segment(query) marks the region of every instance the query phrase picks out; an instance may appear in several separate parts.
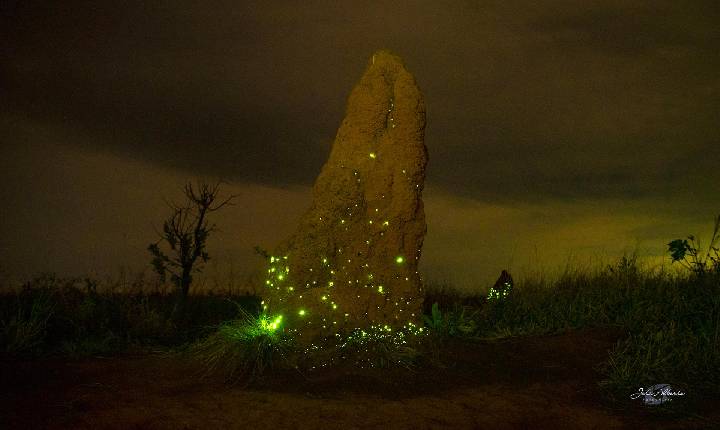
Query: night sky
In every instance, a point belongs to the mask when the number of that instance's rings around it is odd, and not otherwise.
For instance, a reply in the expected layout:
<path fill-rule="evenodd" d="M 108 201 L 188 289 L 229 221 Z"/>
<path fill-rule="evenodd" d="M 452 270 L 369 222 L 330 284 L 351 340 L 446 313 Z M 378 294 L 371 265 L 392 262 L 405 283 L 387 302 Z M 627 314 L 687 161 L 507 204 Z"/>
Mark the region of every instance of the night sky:
<path fill-rule="evenodd" d="M 430 155 L 425 194 L 428 230 L 421 266 L 429 279 L 451 282 L 463 288 L 486 287 L 505 267 L 518 274 L 561 267 L 572 257 L 577 264 L 615 258 L 634 250 L 658 264 L 669 240 L 693 233 L 706 240 L 720 206 L 720 4 L 716 1 L 582 1 L 268 2 L 46 1 L 0 0 L 0 199 L 0 276 L 21 280 L 49 269 L 63 275 L 116 275 L 120 267 L 149 270 L 147 246 L 167 213 L 162 198 L 176 198 L 184 181 L 197 177 L 223 179 L 231 183 L 225 190 L 238 194 L 237 205 L 216 213 L 219 231 L 207 243 L 213 259 L 205 281 L 211 286 L 240 281 L 260 260 L 252 251 L 254 245 L 271 248 L 292 231 L 299 216 L 310 205 L 310 188 L 326 158 L 344 112 L 346 99 L 373 52 L 386 47 L 401 56 L 426 97 L 427 114 L 426 144 Z"/>

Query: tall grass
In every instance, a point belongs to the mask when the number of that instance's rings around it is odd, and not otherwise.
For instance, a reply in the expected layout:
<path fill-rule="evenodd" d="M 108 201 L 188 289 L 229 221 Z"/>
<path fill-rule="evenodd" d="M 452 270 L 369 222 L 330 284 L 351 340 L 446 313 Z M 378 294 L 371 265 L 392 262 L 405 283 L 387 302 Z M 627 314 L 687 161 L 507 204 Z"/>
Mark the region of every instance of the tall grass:
<path fill-rule="evenodd" d="M 626 393 L 658 383 L 669 383 L 686 387 L 692 386 L 696 392 L 720 394 L 720 289 L 720 270 L 708 271 L 677 272 L 640 266 L 635 255 L 622 257 L 614 264 L 590 270 L 575 270 L 570 267 L 555 281 L 525 279 L 518 283 L 508 299 L 479 306 L 456 306 L 459 302 L 478 301 L 479 297 L 454 300 L 456 305 L 443 308 L 443 319 L 446 325 L 465 320 L 459 316 L 472 315 L 477 327 L 469 336 L 477 338 L 491 338 L 558 333 L 570 329 L 597 327 L 615 327 L 629 334 L 615 345 L 601 369 L 604 378 L 601 385 L 613 393 Z M 454 330 L 458 335 L 469 335 L 459 330 Z M 445 333 L 452 331 L 444 326 Z"/>
<path fill-rule="evenodd" d="M 5 346 L 5 351 L 12 354 L 32 354 L 39 351 L 45 340 L 46 332 L 48 321 L 53 314 L 53 304 L 50 296 L 46 294 L 41 294 L 36 299 L 26 303 L 22 303 L 18 297 L 18 301 L 15 314 L 3 321 L 0 327 L 0 344 Z"/>
<path fill-rule="evenodd" d="M 279 320 L 276 324 L 264 315 L 254 315 L 241 309 L 239 318 L 220 324 L 215 332 L 192 345 L 189 349 L 189 357 L 199 364 L 204 376 L 220 375 L 226 382 L 233 383 L 243 379 L 250 382 L 259 377 L 267 370 L 273 368 L 285 355 L 291 348 L 291 339 L 278 330 Z"/>
<path fill-rule="evenodd" d="M 425 302 L 429 339 L 435 341 L 449 337 L 488 338 L 556 333 L 569 329 L 592 327 L 615 327 L 628 334 L 611 349 L 602 370 L 604 388 L 617 393 L 661 383 L 690 387 L 696 391 L 720 393 L 720 268 L 716 265 L 705 270 L 677 272 L 640 266 L 635 255 L 626 255 L 613 264 L 602 267 L 577 269 L 570 266 L 557 279 L 525 278 L 516 283 L 508 297 L 488 302 L 484 295 L 462 296 L 446 285 L 441 289 L 429 287 Z M 258 331 L 259 297 L 235 297 L 243 303 L 239 318 L 237 306 L 226 297 L 213 295 L 191 296 L 188 306 L 188 326 L 179 326 L 169 318 L 173 303 L 171 297 L 160 293 L 111 290 L 98 293 L 95 282 L 89 280 L 65 279 L 45 275 L 28 282 L 18 294 L 0 296 L 0 351 L 13 354 L 56 352 L 77 355 L 118 352 L 133 344 L 178 345 L 204 339 L 190 348 L 208 372 L 221 373 L 230 379 L 259 375 L 273 366 L 293 348 L 287 339 L 271 331 Z M 340 362 L 339 358 L 354 356 L 353 360 L 381 367 L 394 363 L 409 367 L 421 362 L 422 345 L 399 344 L 387 336 L 360 342 L 350 337 L 326 353 L 334 356 L 324 362 Z M 435 342 L 440 350 L 443 342 Z"/>
<path fill-rule="evenodd" d="M 694 274 L 679 279 L 659 281 L 646 285 L 634 294 L 633 307 L 629 309 L 622 322 L 630 334 L 616 345 L 604 370 L 606 377 L 604 384 L 618 392 L 640 386 L 647 386 L 659 382 L 669 382 L 692 387 L 696 391 L 720 393 L 720 323 L 720 273 L 700 276 Z"/>
<path fill-rule="evenodd" d="M 187 305 L 188 319 L 180 324 L 170 318 L 174 304 L 172 296 L 147 287 L 138 279 L 127 285 L 110 285 L 102 289 L 98 288 L 98 282 L 88 279 L 60 278 L 52 274 L 44 274 L 24 284 L 19 291 L 0 295 L 0 351 L 14 355 L 23 355 L 49 353 L 62 353 L 73 356 L 119 353 L 134 345 L 174 346 L 197 339 L 207 334 L 207 327 L 237 317 L 237 306 L 227 298 L 241 303 L 245 309 L 253 310 L 259 306 L 259 300 L 252 296 L 227 297 L 210 294 L 190 296 Z"/>

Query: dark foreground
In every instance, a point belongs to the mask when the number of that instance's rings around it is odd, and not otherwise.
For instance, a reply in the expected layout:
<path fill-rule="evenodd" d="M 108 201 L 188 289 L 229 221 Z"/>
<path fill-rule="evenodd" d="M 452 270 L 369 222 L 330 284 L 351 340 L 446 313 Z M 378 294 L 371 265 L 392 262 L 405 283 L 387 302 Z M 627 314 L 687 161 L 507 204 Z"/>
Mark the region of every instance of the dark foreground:
<path fill-rule="evenodd" d="M 276 373 L 249 388 L 227 386 L 218 381 L 198 379 L 183 360 L 166 354 L 97 358 L 74 361 L 47 359 L 22 362 L 3 359 L 0 368 L 0 429 L 271 429 L 290 428 L 395 429 L 449 428 L 526 429 L 703 428 L 720 428 L 720 400 L 707 398 L 691 403 L 679 398 L 672 413 L 660 413 L 629 399 L 613 403 L 606 401 L 596 383 L 599 377 L 595 368 L 607 358 L 607 351 L 622 333 L 610 330 L 594 329 L 570 332 L 561 335 L 494 341 L 450 344 L 444 351 L 445 367 L 419 371 L 345 368 L 325 369 L 304 375 L 294 371 Z M 683 413 L 683 409 L 694 410 L 693 414 Z"/>

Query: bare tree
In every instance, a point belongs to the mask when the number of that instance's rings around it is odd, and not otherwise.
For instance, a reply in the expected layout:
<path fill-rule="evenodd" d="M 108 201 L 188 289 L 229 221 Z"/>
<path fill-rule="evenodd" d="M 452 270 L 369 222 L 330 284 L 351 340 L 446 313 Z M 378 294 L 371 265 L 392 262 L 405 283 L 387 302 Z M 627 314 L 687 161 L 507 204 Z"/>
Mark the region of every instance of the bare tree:
<path fill-rule="evenodd" d="M 212 185 L 199 181 L 194 187 L 190 181 L 184 186 L 185 204 L 181 206 L 170 202 L 166 202 L 172 211 L 171 216 L 164 221 L 162 233 L 158 232 L 160 239 L 156 242 L 149 245 L 148 250 L 153 255 L 152 265 L 163 281 L 169 272 L 172 281 L 176 288 L 177 300 L 174 312 L 176 316 L 182 313 L 193 277 L 193 272 L 202 272 L 202 265 L 210 259 L 206 249 L 206 242 L 210 233 L 216 230 L 215 225 L 208 224 L 208 215 L 227 205 L 232 205 L 231 200 L 237 196 L 232 195 L 222 201 L 218 199 L 219 190 L 221 182 L 217 182 Z M 164 241 L 169 248 L 168 253 L 164 252 L 160 246 Z"/>

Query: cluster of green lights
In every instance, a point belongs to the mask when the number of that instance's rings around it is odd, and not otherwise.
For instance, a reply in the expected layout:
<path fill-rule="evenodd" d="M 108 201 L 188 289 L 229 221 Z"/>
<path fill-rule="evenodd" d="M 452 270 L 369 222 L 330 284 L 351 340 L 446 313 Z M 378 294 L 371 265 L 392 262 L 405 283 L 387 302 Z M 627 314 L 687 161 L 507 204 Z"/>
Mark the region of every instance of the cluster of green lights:
<path fill-rule="evenodd" d="M 264 314 L 260 316 L 259 323 L 261 329 L 267 332 L 275 332 L 279 328 L 283 318 L 283 316 L 279 315 L 274 318 L 271 318 Z"/>
<path fill-rule="evenodd" d="M 276 289 L 280 289 L 279 285 L 286 277 L 289 273 L 290 269 L 287 263 L 288 256 L 281 257 L 270 256 L 270 266 L 267 271 L 268 277 L 265 281 L 266 287 L 275 287 Z"/>
<path fill-rule="evenodd" d="M 343 338 L 339 337 L 341 341 L 339 345 L 341 351 L 345 353 L 340 358 L 354 358 L 354 364 L 362 368 L 367 367 L 375 367 L 377 364 L 375 354 L 380 351 L 394 350 L 398 351 L 408 347 L 412 338 L 423 336 L 427 334 L 423 327 L 419 327 L 409 321 L 407 324 L 399 328 L 395 329 L 387 325 L 373 325 L 365 329 L 357 329 L 351 332 L 347 337 Z M 397 360 L 397 364 L 402 364 L 402 360 Z"/>
<path fill-rule="evenodd" d="M 304 302 L 312 308 L 307 301 L 310 297 L 316 297 L 332 311 L 338 311 L 339 305 L 332 299 L 332 292 L 336 284 L 336 280 L 332 280 L 336 273 L 327 257 L 320 257 L 321 268 L 329 273 L 331 280 L 323 281 L 321 273 L 317 273 L 318 278 L 307 282 L 305 286 L 300 288 L 300 292 L 312 288 L 320 282 L 326 282 L 325 291 L 320 295 L 309 294 L 303 301 L 303 294 L 295 294 L 296 287 L 292 285 L 292 280 L 289 276 L 290 270 L 288 256 L 279 257 L 270 255 L 270 265 L 267 271 L 268 276 L 265 282 L 267 288 L 274 289 L 280 293 L 276 300 L 280 302 L 288 301 L 292 294 L 296 299 Z M 317 324 L 326 330 L 330 326 L 337 326 L 339 322 L 335 318 L 316 320 L 310 317 L 310 313 L 306 307 L 299 306 L 293 312 L 304 321 L 306 325 Z M 369 271 L 366 275 L 367 283 L 355 279 L 354 283 L 359 287 L 375 289 L 379 295 L 387 295 L 387 291 L 383 285 L 376 283 L 374 274 L 369 272 L 370 265 L 366 263 L 361 266 Z M 401 298 L 395 302 L 396 310 L 395 320 L 404 319 L 402 314 L 404 305 L 409 305 L 410 301 Z M 402 265 L 407 261 L 403 255 L 398 255 L 394 259 L 395 264 Z M 346 271 L 345 259 L 341 259 L 342 266 L 337 268 L 339 272 Z M 268 305 L 263 300 L 261 304 L 264 312 L 268 312 Z M 344 313 L 345 320 L 350 317 L 349 313 Z M 348 264 L 352 264 L 352 259 L 347 259 Z M 353 285 L 353 280 L 348 280 L 348 284 Z M 312 273 L 313 268 L 306 269 Z M 342 255 L 342 248 L 338 252 Z M 298 332 L 297 327 L 293 331 Z M 410 279 L 405 277 L 406 282 Z M 281 304 L 279 308 L 284 308 Z M 275 326 L 279 326 L 279 321 Z M 268 327 L 272 326 L 268 322 Z M 415 313 L 410 315 L 414 317 Z"/>
<path fill-rule="evenodd" d="M 311 343 L 302 350 L 307 357 L 315 357 L 315 354 L 327 349 L 329 343 L 333 343 L 341 353 L 337 356 L 333 355 L 329 357 L 323 354 L 318 355 L 325 361 L 318 363 L 311 368 L 330 366 L 337 361 L 350 359 L 354 359 L 354 364 L 360 367 L 374 367 L 376 363 L 372 360 L 373 352 L 378 348 L 385 350 L 389 348 L 398 350 L 409 345 L 412 339 L 421 337 L 428 334 L 424 328 L 409 322 L 401 327 L 393 328 L 385 324 L 372 325 L 364 329 L 355 329 L 346 334 L 336 333 L 334 337 L 323 340 L 319 343 Z"/>
<path fill-rule="evenodd" d="M 495 287 L 491 287 L 488 293 L 488 298 L 487 296 L 488 301 L 497 301 L 505 299 L 509 295 L 512 288 L 512 284 L 506 281 L 501 288 L 497 289 Z"/>
<path fill-rule="evenodd" d="M 341 349 L 352 344 L 359 345 L 363 345 L 369 342 L 378 341 L 389 341 L 397 346 L 406 345 L 410 335 L 418 336 L 426 334 L 423 327 L 419 327 L 410 321 L 399 329 L 394 329 L 387 324 L 381 325 L 372 325 L 366 329 L 355 329 L 348 335 L 340 345 Z"/>
<path fill-rule="evenodd" d="M 231 321 L 221 325 L 219 328 L 219 332 L 229 339 L 234 339 L 240 341 L 250 340 L 262 336 L 275 336 L 283 321 L 283 315 L 270 316 L 264 312 L 255 319 L 244 319 L 236 321 Z"/>
<path fill-rule="evenodd" d="M 286 318 L 285 325 L 293 332 L 302 335 L 301 327 L 326 329 L 336 327 L 346 329 L 353 319 L 375 321 L 375 306 L 379 312 L 384 305 L 394 308 L 394 317 L 389 315 L 393 320 L 394 324 L 416 316 L 405 307 L 411 305 L 411 298 L 393 297 L 391 287 L 393 282 L 410 281 L 409 273 L 398 274 L 392 279 L 381 279 L 361 257 L 367 251 L 359 249 L 355 258 L 355 250 L 345 250 L 340 248 L 329 254 L 316 256 L 320 263 L 300 266 L 289 264 L 288 256 L 270 256 L 265 282 L 266 288 L 273 290 L 272 299 L 262 303 L 264 312 L 272 311 L 285 313 Z M 365 238 L 365 243 L 369 245 L 380 239 L 374 235 L 384 236 L 391 221 L 382 218 L 382 203 L 378 207 L 368 206 L 364 199 L 352 205 L 348 205 L 347 210 L 339 220 L 335 219 L 340 229 L 347 231 L 360 225 L 349 220 L 367 214 L 362 223 L 373 236 Z M 343 309 L 343 302 L 335 303 L 338 297 L 334 291 L 340 283 L 344 289 L 354 287 L 365 288 L 379 295 L 384 296 L 384 300 L 371 299 L 376 304 L 363 315 Z M 389 256 L 389 263 L 398 265 L 401 272 L 407 270 L 407 258 L 413 257 L 404 255 Z M 358 170 L 353 170 L 354 179 L 360 182 L 363 174 Z M 392 112 L 394 105 L 392 100 L 388 117 L 389 123 L 393 123 Z M 369 152 L 369 158 L 374 159 L 379 158 L 379 152 Z M 321 215 L 318 221 L 326 223 L 330 220 Z M 385 195 L 380 193 L 379 198 L 384 199 Z M 271 327 L 272 321 L 266 326 Z"/>

